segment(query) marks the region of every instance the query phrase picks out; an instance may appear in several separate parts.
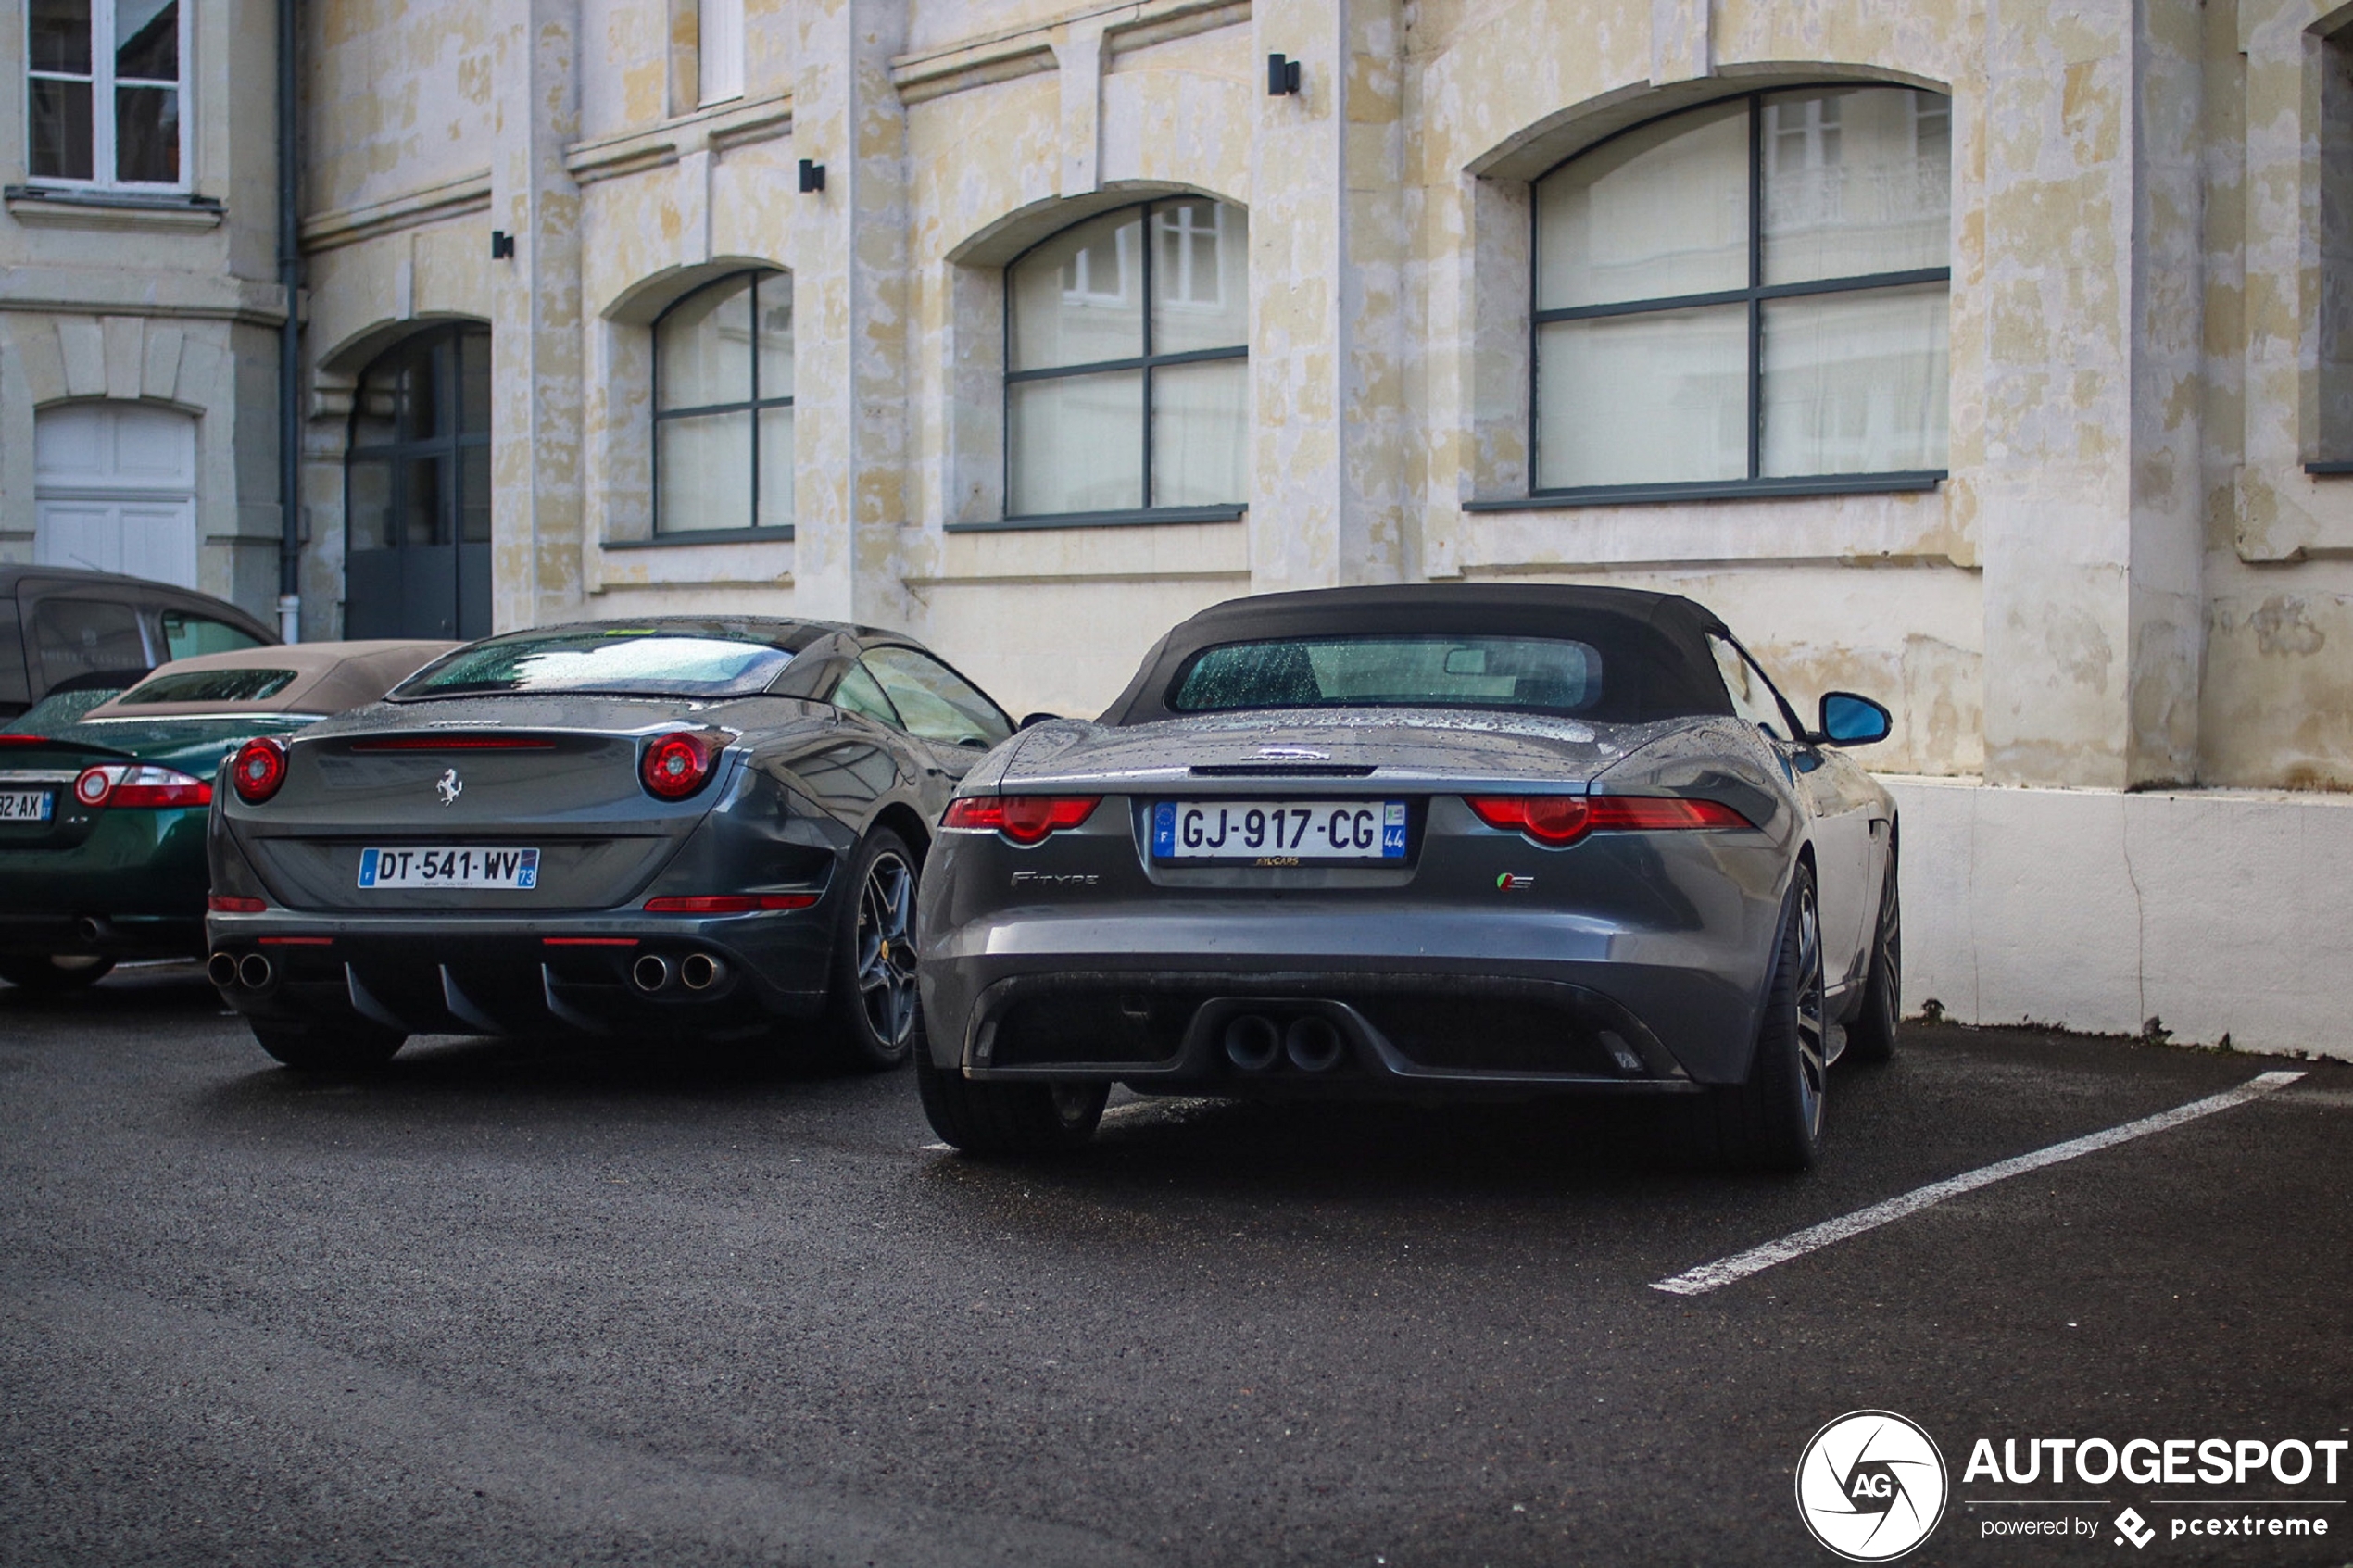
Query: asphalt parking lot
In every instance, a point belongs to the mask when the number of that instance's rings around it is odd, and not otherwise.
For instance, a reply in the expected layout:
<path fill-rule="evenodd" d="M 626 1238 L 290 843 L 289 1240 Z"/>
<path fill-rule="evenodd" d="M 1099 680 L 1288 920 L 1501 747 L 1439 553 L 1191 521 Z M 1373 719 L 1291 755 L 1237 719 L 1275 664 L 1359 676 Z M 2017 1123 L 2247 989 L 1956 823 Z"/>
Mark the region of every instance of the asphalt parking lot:
<path fill-rule="evenodd" d="M 1801 1528 L 1791 1477 L 1808 1435 L 1844 1411 L 1898 1411 L 1933 1434 L 1953 1474 L 1944 1523 L 1906 1562 L 2353 1562 L 2353 1462 L 2335 1485 L 2041 1486 L 1962 1479 L 1975 1437 L 2335 1439 L 2353 1426 L 2353 1067 L 2011 1032 L 1912 1027 L 1894 1065 L 1835 1074 L 1825 1165 L 1794 1181 L 1693 1173 L 1655 1156 L 1640 1113 L 1563 1107 L 1437 1111 L 1138 1102 L 1114 1110 L 1093 1150 L 1056 1166 L 979 1166 L 934 1149 L 907 1077 L 833 1078 L 742 1058 L 472 1039 L 421 1042 L 369 1081 L 304 1080 L 268 1062 L 188 967 L 125 971 L 80 998 L 0 997 L 0 1562 L 120 1563 L 1504 1564 L 1833 1562 Z M 1972 1190 L 1696 1295 L 1656 1283 L 1932 1183 L 2224 1092 L 2271 1070 L 2304 1076 L 2224 1110 Z M 2086 1519 L 2137 1507 L 2150 1541 L 1988 1536 L 1989 1524 L 2086 1500 Z M 2192 1508 L 2329 1519 L 2326 1538 L 2172 1537 Z"/>

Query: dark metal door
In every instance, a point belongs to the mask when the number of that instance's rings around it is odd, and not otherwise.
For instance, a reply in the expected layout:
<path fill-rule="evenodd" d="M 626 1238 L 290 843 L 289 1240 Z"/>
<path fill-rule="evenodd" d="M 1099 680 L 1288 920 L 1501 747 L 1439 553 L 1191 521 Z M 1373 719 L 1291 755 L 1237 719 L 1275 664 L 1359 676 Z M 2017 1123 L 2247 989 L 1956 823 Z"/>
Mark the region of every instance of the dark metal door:
<path fill-rule="evenodd" d="M 457 324 L 414 335 L 378 358 L 363 376 L 355 402 L 346 473 L 346 635 L 352 638 L 403 637 L 476 638 L 491 632 L 490 490 L 490 332 L 481 325 Z"/>

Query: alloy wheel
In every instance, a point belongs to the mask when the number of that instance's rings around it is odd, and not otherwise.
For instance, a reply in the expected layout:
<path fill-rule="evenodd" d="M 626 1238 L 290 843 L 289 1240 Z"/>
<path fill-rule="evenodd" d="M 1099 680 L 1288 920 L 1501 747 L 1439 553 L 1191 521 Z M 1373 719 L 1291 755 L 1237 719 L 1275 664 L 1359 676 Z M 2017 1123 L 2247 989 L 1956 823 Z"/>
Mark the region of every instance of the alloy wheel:
<path fill-rule="evenodd" d="M 915 873 L 904 859 L 887 849 L 872 861 L 860 897 L 857 931 L 857 985 L 867 1024 L 875 1040 L 893 1050 L 906 1043 L 914 1029 L 918 1005 L 916 980 L 918 951 L 914 925 Z"/>
<path fill-rule="evenodd" d="M 1826 1064 L 1827 1018 L 1819 919 L 1815 891 L 1809 883 L 1801 886 L 1798 909 L 1798 969 L 1795 1002 L 1800 1094 L 1808 1137 L 1818 1135 L 1822 1118 Z"/>

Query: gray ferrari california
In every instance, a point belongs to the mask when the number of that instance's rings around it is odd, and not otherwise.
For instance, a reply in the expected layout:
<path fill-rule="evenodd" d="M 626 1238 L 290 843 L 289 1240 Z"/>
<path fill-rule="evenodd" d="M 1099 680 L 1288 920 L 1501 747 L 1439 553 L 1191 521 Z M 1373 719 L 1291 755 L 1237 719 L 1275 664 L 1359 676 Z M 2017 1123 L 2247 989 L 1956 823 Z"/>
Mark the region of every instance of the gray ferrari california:
<path fill-rule="evenodd" d="M 825 1036 L 851 1064 L 882 1069 L 904 1060 L 918 1031 L 914 899 L 925 851 L 959 778 L 1013 728 L 983 692 L 908 638 L 823 622 L 710 618 L 566 626 L 502 635 L 467 646 L 423 668 L 374 705 L 288 735 L 252 739 L 226 761 L 210 823 L 209 973 L 271 1056 L 299 1067 L 352 1067 L 387 1060 L 409 1034 L 573 1031 L 637 1040 Z"/>
<path fill-rule="evenodd" d="M 1827 1068 L 1842 1052 L 1883 1058 L 1894 1042 L 1899 975 L 1895 813 L 1889 795 L 1839 749 L 1886 736 L 1888 711 L 1853 694 L 1830 693 L 1808 727 L 1717 617 L 1688 598 L 1608 587 L 1418 585 L 1292 593 L 1227 602 L 1175 628 L 1101 719 L 1031 726 L 965 777 L 933 850 L 920 902 L 926 1044 L 916 1055 L 922 1102 L 940 1136 L 972 1154 L 1050 1152 L 1089 1137 L 1113 1083 L 1149 1094 L 1524 1096 L 1563 1091 L 1665 1096 L 1704 1158 L 1760 1168 L 1803 1169 L 1818 1148 Z"/>

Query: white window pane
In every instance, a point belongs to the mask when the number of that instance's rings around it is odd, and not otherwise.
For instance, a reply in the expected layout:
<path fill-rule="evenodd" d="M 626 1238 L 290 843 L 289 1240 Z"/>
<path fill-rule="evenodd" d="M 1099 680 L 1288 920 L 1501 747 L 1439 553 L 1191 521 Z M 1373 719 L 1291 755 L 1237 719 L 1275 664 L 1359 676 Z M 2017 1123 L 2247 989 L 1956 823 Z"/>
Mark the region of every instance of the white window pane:
<path fill-rule="evenodd" d="M 657 528 L 665 533 L 747 526 L 750 520 L 750 413 L 746 411 L 658 420 L 655 426 L 659 476 Z"/>
<path fill-rule="evenodd" d="M 794 411 L 789 408 L 763 408 L 757 413 L 760 467 L 757 525 L 762 527 L 789 527 L 794 520 Z"/>
<path fill-rule="evenodd" d="M 762 274 L 757 282 L 756 305 L 758 315 L 758 395 L 761 400 L 794 396 L 795 349 L 792 280 L 787 273 Z"/>
<path fill-rule="evenodd" d="M 750 276 L 747 274 L 723 281 L 686 298 L 662 317 L 656 330 L 658 407 L 664 409 L 699 407 L 748 401 L 750 396 Z"/>
<path fill-rule="evenodd" d="M 1947 460 L 1948 286 L 1941 284 L 1767 301 L 1763 324 L 1763 472 L 1771 477 L 1944 469 Z"/>
<path fill-rule="evenodd" d="M 1042 369 L 1138 358 L 1143 353 L 1141 209 L 1131 208 L 1081 223 L 1040 244 L 1010 270 L 1012 320 L 1010 370 Z"/>
<path fill-rule="evenodd" d="M 116 180 L 127 183 L 176 183 L 180 177 L 179 92 L 175 87 L 119 87 L 116 91 Z"/>
<path fill-rule="evenodd" d="M 1151 208 L 1153 245 L 1152 352 L 1169 354 L 1242 345 L 1247 342 L 1247 220 L 1241 208 L 1205 200 L 1159 202 Z"/>
<path fill-rule="evenodd" d="M 1009 389 L 1008 514 L 1019 516 L 1139 508 L 1142 505 L 1143 376 L 1139 370 L 1013 383 Z"/>
<path fill-rule="evenodd" d="M 1818 89 L 1771 96 L 1764 104 L 1764 277 L 1768 284 L 1949 266 L 1949 103 L 1942 95 L 1906 89 Z"/>
<path fill-rule="evenodd" d="M 1551 323 L 1539 330 L 1537 345 L 1537 488 L 1739 479 L 1747 473 L 1746 308 L 1736 306 Z"/>
<path fill-rule="evenodd" d="M 1152 375 L 1152 501 L 1155 507 L 1206 506 L 1241 502 L 1246 494 L 1244 475 L 1249 394 L 1246 360 L 1239 358 L 1159 368 Z"/>
<path fill-rule="evenodd" d="M 175 82 L 179 78 L 178 0 L 115 0 L 115 69 L 118 80 Z"/>
<path fill-rule="evenodd" d="M 91 0 L 28 0 L 29 67 L 33 70 L 87 77 L 92 73 Z"/>
<path fill-rule="evenodd" d="M 1737 100 L 1644 127 L 1604 144 L 1543 180 L 1538 186 L 1538 307 L 1550 309 L 1745 288 L 1748 279 L 1748 103 Z"/>
<path fill-rule="evenodd" d="M 744 95 L 745 19 L 743 0 L 700 0 L 698 22 L 698 80 L 700 102 L 707 105 Z"/>
<path fill-rule="evenodd" d="M 35 78 L 29 81 L 31 102 L 31 141 L 28 168 L 32 176 L 73 180 L 94 179 L 94 158 L 91 84 L 86 82 L 71 82 Z"/>

